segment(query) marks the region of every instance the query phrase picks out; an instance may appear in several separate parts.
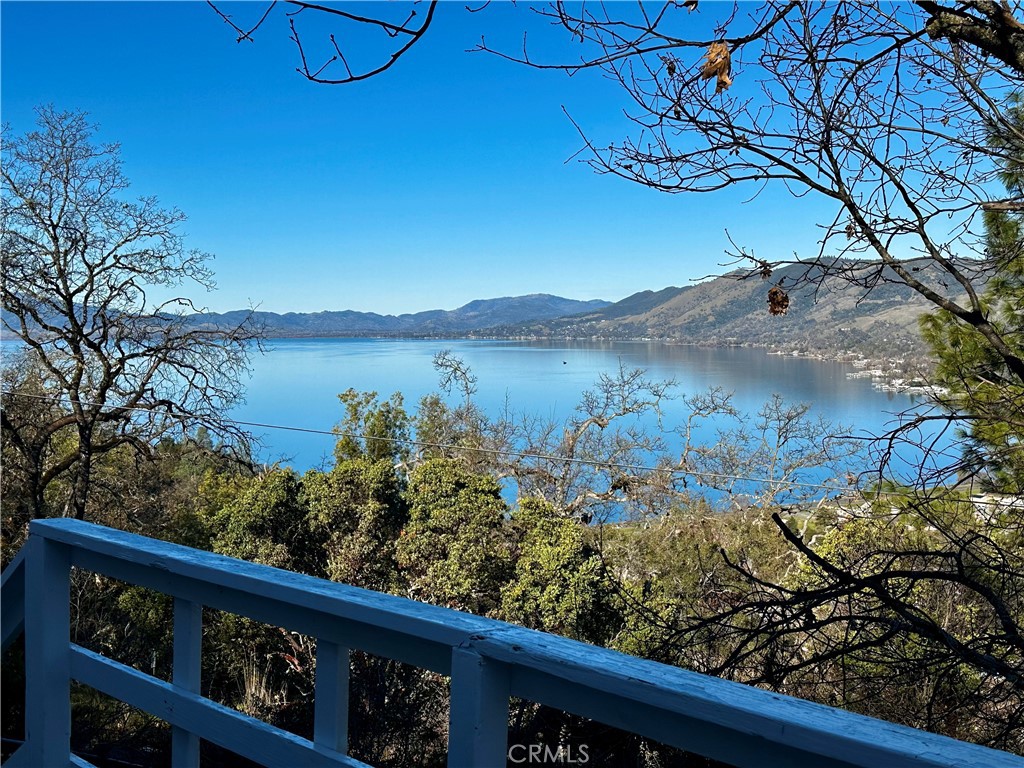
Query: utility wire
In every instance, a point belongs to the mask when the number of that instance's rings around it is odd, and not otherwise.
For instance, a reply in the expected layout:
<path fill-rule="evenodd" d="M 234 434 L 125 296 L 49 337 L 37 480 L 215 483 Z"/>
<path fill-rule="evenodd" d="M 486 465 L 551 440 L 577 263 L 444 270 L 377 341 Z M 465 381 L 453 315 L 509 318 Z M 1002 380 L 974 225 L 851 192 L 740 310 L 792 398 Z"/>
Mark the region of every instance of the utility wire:
<path fill-rule="evenodd" d="M 374 436 L 351 432 L 331 431 L 286 425 L 247 421 L 224 418 L 221 420 L 233 425 L 336 437 L 346 437 L 420 447 L 469 451 L 512 458 L 541 460 L 611 469 L 616 469 L 646 472 L 658 472 L 691 477 L 700 482 L 704 479 L 746 481 L 765 484 L 778 483 L 788 486 L 831 491 L 846 491 L 852 488 L 827 484 L 701 471 L 677 467 L 637 465 L 617 462 L 603 462 L 551 454 L 520 452 L 498 449 L 379 436 Z M 64 398 L 1 390 L 0 394 L 63 404 Z M 109 405 L 110 410 L 132 411 L 151 413 L 155 410 L 151 408 Z M 80 405 L 100 407 L 106 407 L 102 403 L 79 401 Z"/>

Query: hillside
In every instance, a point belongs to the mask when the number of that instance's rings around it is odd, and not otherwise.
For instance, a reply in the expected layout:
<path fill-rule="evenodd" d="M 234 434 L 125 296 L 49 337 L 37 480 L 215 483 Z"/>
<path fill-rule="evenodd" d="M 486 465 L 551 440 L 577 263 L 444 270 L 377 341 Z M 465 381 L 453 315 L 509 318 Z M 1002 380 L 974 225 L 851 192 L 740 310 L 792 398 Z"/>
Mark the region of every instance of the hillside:
<path fill-rule="evenodd" d="M 791 303 L 787 315 L 773 317 L 767 312 L 766 293 L 773 284 L 792 285 L 803 267 L 795 264 L 776 271 L 770 280 L 750 279 L 740 280 L 737 272 L 689 286 L 641 292 L 599 310 L 550 320 L 509 325 L 488 329 L 488 334 L 500 337 L 651 338 L 706 344 L 742 344 L 834 353 L 848 351 L 867 353 L 918 352 L 921 347 L 917 327 L 918 317 L 935 307 L 905 285 L 882 283 L 865 295 L 864 290 L 834 278 L 825 279 L 817 289 L 810 286 L 789 291 Z"/>

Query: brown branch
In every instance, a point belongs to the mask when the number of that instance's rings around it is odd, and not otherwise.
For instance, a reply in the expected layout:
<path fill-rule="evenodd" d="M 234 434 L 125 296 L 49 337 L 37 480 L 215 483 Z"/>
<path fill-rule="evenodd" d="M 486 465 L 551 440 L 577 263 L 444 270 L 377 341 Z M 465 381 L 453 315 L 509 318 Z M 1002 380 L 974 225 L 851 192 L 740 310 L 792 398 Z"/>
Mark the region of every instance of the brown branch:
<path fill-rule="evenodd" d="M 257 23 L 247 31 L 244 31 L 233 22 L 230 16 L 224 14 L 212 0 L 207 0 L 207 5 L 211 8 L 230 26 L 238 33 L 237 42 L 244 40 L 254 42 L 251 36 L 254 33 L 261 27 L 271 12 L 276 5 L 277 0 L 272 0 L 264 13 Z"/>
<path fill-rule="evenodd" d="M 421 40 L 431 25 L 439 0 L 431 0 L 422 23 L 417 28 L 407 24 L 395 25 L 378 18 L 360 16 L 344 11 L 298 0 L 286 0 L 289 4 L 297 6 L 298 10 L 290 14 L 289 23 L 291 31 L 291 38 L 296 45 L 300 55 L 301 66 L 296 70 L 310 81 L 322 84 L 336 85 L 362 81 L 380 74 L 391 68 L 417 43 Z M 315 71 L 311 70 L 308 64 L 301 38 L 294 22 L 294 15 L 305 10 L 312 10 L 330 14 L 357 23 L 376 26 L 383 30 L 390 36 L 407 35 L 409 39 L 397 50 L 392 52 L 384 64 L 360 73 L 353 73 L 334 36 L 329 36 L 336 53 Z M 347 71 L 346 76 L 341 78 L 327 78 L 321 76 L 328 66 L 341 59 Z M 414 10 L 410 15 L 410 19 L 417 15 Z"/>
<path fill-rule="evenodd" d="M 1013 69 L 1019 75 L 1024 75 L 1024 25 L 1013 16 L 1008 4 L 979 0 L 969 5 L 972 10 L 977 10 L 983 17 L 972 15 L 963 6 L 957 7 L 946 6 L 932 0 L 917 0 L 916 5 L 929 14 L 925 29 L 933 40 L 943 39 L 969 44 L 998 59 Z"/>

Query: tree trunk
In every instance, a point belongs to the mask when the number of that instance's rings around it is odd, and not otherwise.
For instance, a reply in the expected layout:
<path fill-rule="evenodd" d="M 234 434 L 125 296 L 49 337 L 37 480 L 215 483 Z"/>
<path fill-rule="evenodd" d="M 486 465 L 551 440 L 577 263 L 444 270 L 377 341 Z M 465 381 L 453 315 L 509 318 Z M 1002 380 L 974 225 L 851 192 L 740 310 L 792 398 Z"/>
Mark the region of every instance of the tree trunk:
<path fill-rule="evenodd" d="M 31 457 L 29 464 L 29 473 L 28 484 L 30 489 L 32 509 L 31 514 L 32 519 L 40 519 L 45 517 L 45 484 L 43 481 L 43 459 L 40 451 Z"/>
<path fill-rule="evenodd" d="M 78 469 L 75 478 L 70 504 L 64 516 L 72 516 L 80 521 L 85 519 L 91 472 L 92 453 L 92 430 L 91 425 L 79 425 Z"/>

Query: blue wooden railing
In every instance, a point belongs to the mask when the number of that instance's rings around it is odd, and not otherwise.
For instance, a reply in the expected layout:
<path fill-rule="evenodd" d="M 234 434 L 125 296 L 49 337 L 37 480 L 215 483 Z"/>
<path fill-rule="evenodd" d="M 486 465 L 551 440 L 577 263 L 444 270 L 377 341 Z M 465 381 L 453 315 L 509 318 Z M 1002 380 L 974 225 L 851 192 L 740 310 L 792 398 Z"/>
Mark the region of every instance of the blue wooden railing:
<path fill-rule="evenodd" d="M 1010 768 L 1024 767 L 1024 760 L 1005 753 L 617 653 L 613 651 L 463 613 L 179 546 L 74 520 L 32 521 L 28 542 L 2 576 L 2 636 L 4 648 L 24 629 L 26 676 L 26 740 L 4 766 L 88 766 L 70 752 L 70 682 L 74 679 L 168 722 L 172 727 L 172 766 L 193 768 L 199 764 L 199 739 L 204 739 L 267 766 L 364 766 L 347 755 L 348 649 L 358 649 L 451 676 L 448 766 L 494 768 L 506 765 L 509 697 L 513 696 L 548 705 L 737 766 Z M 317 637 L 314 736 L 311 742 L 200 696 L 202 605 L 216 608 Z M 166 682 L 70 643 L 69 588 L 72 565 L 174 596 L 174 650 L 172 680 Z"/>

